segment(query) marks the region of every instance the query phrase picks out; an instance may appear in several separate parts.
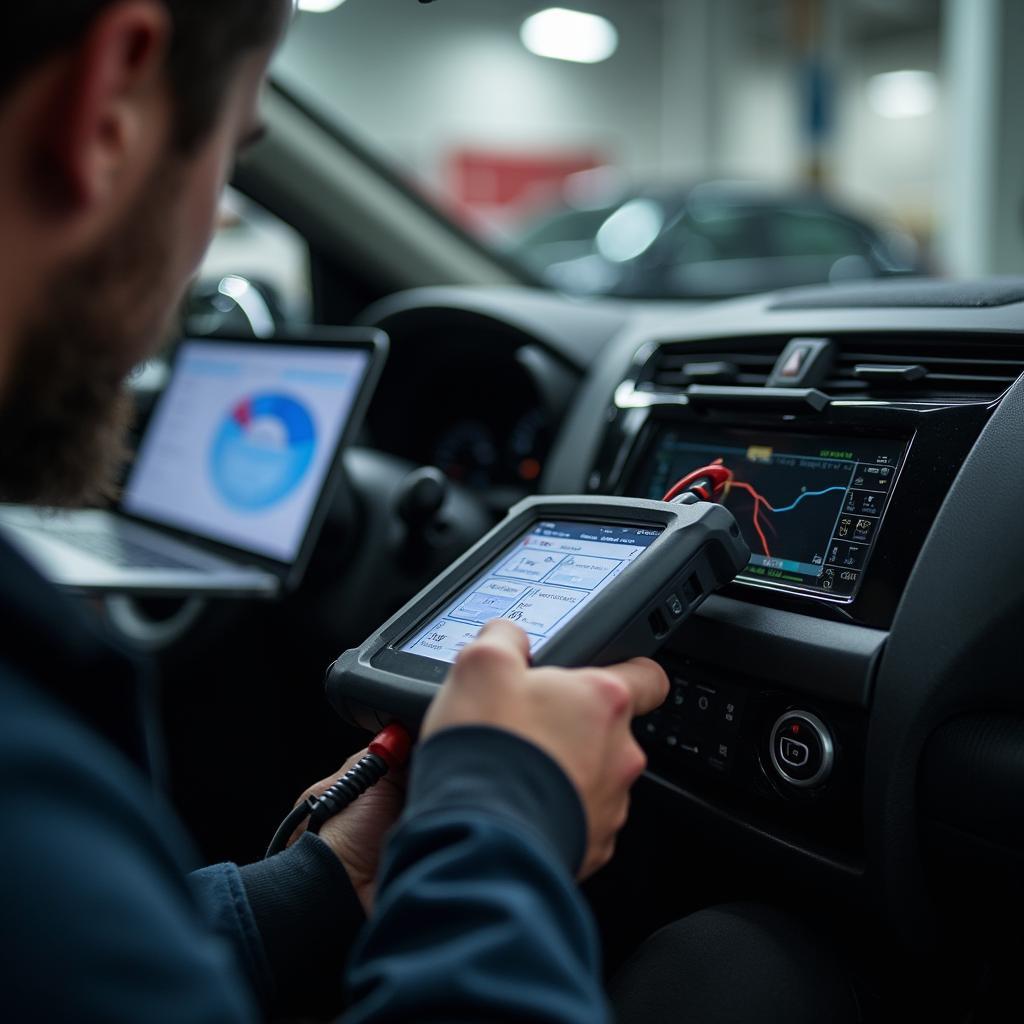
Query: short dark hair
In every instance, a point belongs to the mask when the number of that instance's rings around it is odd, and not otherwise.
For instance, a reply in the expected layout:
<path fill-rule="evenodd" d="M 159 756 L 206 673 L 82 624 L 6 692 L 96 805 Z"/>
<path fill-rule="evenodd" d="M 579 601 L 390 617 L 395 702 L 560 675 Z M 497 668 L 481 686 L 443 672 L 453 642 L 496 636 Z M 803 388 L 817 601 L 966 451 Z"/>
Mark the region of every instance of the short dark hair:
<path fill-rule="evenodd" d="M 240 59 L 247 53 L 272 41 L 284 17 L 287 0 L 161 0 L 173 20 L 173 35 L 167 62 L 168 75 L 177 107 L 177 142 L 180 149 L 188 151 L 200 142 L 215 124 L 227 87 Z M 0 101 L 27 73 L 50 57 L 73 46 L 84 35 L 95 18 L 117 0 L 36 0 L 28 3 L 15 3 L 13 11 L 3 13 L 4 31 L 0 36 Z"/>

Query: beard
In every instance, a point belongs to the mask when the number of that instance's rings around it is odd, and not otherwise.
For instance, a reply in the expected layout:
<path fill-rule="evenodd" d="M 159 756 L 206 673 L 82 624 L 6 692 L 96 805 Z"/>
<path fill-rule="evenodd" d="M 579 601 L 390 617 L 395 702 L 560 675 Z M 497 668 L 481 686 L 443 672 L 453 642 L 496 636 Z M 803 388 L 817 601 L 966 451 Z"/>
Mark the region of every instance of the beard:
<path fill-rule="evenodd" d="M 43 290 L 46 308 L 34 316 L 15 339 L 15 352 L 0 402 L 0 501 L 70 507 L 106 503 L 117 497 L 119 473 L 128 457 L 127 438 L 135 407 L 125 381 L 130 370 L 165 339 L 174 303 L 175 283 L 166 279 L 173 227 L 172 200 L 177 174 L 165 167 L 154 176 L 121 224 L 91 255 L 59 271 Z"/>

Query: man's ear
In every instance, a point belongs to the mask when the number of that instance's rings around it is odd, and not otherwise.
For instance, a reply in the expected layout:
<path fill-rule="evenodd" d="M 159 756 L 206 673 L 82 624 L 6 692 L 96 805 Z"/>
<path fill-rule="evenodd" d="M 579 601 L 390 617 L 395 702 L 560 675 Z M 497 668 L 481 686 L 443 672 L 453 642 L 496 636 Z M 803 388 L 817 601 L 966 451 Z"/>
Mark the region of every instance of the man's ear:
<path fill-rule="evenodd" d="M 166 7 L 157 0 L 118 0 L 97 16 L 87 34 L 68 55 L 48 139 L 52 169 L 67 202 L 75 207 L 91 206 L 101 202 L 136 177 L 143 177 L 168 140 L 172 111 L 165 64 L 173 27 Z"/>

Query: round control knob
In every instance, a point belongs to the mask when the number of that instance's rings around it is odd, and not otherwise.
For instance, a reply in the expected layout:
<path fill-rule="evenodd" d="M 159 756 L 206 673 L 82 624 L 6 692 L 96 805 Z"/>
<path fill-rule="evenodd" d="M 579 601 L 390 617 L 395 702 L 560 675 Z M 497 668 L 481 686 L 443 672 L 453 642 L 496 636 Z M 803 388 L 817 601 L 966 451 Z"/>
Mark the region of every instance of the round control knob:
<path fill-rule="evenodd" d="M 770 758 L 775 771 L 787 784 L 801 788 L 810 788 L 823 785 L 831 775 L 835 762 L 835 748 L 831 733 L 826 725 L 815 715 L 805 711 L 795 710 L 787 712 L 778 718 L 771 730 L 770 739 Z"/>
<path fill-rule="evenodd" d="M 449 484 L 448 480 L 440 470 L 434 467 L 422 467 L 409 473 L 399 486 L 394 500 L 397 513 L 413 533 L 420 533 L 435 521 L 448 496 Z"/>

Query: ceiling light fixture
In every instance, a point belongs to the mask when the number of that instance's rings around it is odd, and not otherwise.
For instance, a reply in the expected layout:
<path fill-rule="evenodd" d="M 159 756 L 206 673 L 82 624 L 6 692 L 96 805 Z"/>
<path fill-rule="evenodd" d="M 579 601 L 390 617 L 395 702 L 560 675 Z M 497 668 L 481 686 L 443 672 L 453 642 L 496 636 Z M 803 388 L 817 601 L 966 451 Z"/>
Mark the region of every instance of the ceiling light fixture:
<path fill-rule="evenodd" d="M 614 25 L 604 17 L 564 8 L 548 8 L 528 17 L 522 25 L 520 36 L 525 47 L 531 52 L 541 57 L 590 64 L 602 62 L 612 56 L 618 48 L 619 35 Z"/>
<path fill-rule="evenodd" d="M 921 70 L 901 70 L 874 75 L 867 81 L 867 96 L 870 106 L 878 115 L 890 119 L 906 119 L 924 116 L 931 113 L 936 106 L 938 91 L 937 77 L 933 72 Z"/>
<path fill-rule="evenodd" d="M 298 10 L 310 13 L 327 13 L 336 9 L 345 1 L 343 0 L 298 0 Z"/>

